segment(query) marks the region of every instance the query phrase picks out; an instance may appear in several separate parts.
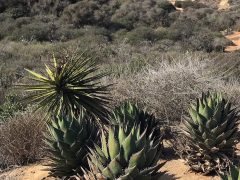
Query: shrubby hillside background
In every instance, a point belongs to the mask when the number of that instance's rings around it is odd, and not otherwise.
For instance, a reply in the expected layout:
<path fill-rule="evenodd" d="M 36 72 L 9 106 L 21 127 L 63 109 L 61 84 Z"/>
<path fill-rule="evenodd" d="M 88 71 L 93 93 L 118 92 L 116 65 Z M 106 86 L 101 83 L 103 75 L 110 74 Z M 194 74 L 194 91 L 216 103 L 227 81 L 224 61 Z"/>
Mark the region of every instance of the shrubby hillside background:
<path fill-rule="evenodd" d="M 80 53 L 84 51 L 86 55 L 92 55 L 106 69 L 112 71 L 112 75 L 117 82 L 125 77 L 139 77 L 138 82 L 144 74 L 149 73 L 150 78 L 157 76 L 148 70 L 155 66 L 158 72 L 161 66 L 164 71 L 170 67 L 178 68 L 179 62 L 183 68 L 192 63 L 202 63 L 201 58 L 206 66 L 195 64 L 191 67 L 198 68 L 202 71 L 213 71 L 218 75 L 206 74 L 207 78 L 218 76 L 222 77 L 229 82 L 237 78 L 239 59 L 239 52 L 225 53 L 224 48 L 232 43 L 223 36 L 239 29 L 239 13 L 240 7 L 234 6 L 227 10 L 219 11 L 217 7 L 203 1 L 177 1 L 175 5 L 185 10 L 181 12 L 169 2 L 164 0 L 126 0 L 122 1 L 114 0 L 33 0 L 0 0 L 0 62 L 0 100 L 3 117 L 12 116 L 15 109 L 25 109 L 20 105 L 15 103 L 19 97 L 15 97 L 16 89 L 11 91 L 14 84 L 24 81 L 25 73 L 24 68 L 35 69 L 41 69 L 42 64 L 48 61 L 54 52 L 58 56 L 62 56 L 66 50 Z M 219 65 L 220 70 L 216 70 L 215 62 Z M 211 84 L 215 81 L 206 80 Z M 183 72 L 184 76 L 187 76 L 187 72 Z M 162 76 L 164 73 L 156 73 Z M 24 96 L 23 92 L 18 93 Z M 164 78 L 168 79 L 167 74 Z M 149 98 L 148 103 L 152 101 Z"/>

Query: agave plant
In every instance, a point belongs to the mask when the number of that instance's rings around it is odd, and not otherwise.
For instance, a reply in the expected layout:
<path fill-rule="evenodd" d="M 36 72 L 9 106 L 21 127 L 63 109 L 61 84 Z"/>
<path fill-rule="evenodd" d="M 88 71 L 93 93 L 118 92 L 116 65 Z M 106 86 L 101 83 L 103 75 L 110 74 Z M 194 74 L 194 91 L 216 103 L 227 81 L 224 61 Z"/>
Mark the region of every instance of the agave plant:
<path fill-rule="evenodd" d="M 230 165 L 230 173 L 228 174 L 222 175 L 220 174 L 222 180 L 240 180 L 240 169 L 239 169 L 236 167 L 232 165 Z"/>
<path fill-rule="evenodd" d="M 184 125 L 183 130 L 187 143 L 185 151 L 186 153 L 184 157 L 187 161 L 191 168 L 197 171 L 201 171 L 207 174 L 208 173 L 214 171 L 220 172 L 224 171 L 228 168 L 230 160 L 234 155 L 235 146 L 237 142 L 237 138 L 238 124 L 239 120 L 238 111 L 232 107 L 230 102 L 225 100 L 220 93 L 206 93 L 208 94 L 203 94 L 201 98 L 197 99 L 196 104 L 192 104 L 189 111 L 191 118 L 186 118 L 183 123 Z"/>
<path fill-rule="evenodd" d="M 109 119 L 110 123 L 114 125 L 123 125 L 127 128 L 127 132 L 130 132 L 132 128 L 136 125 L 140 125 L 140 132 L 143 133 L 146 129 L 146 135 L 148 136 L 153 133 L 153 138 L 158 139 L 163 136 L 162 135 L 161 130 L 160 121 L 156 119 L 154 115 L 140 109 L 137 104 L 134 104 L 128 101 L 115 108 Z"/>
<path fill-rule="evenodd" d="M 107 107 L 109 100 L 106 96 L 108 92 L 108 86 L 104 86 L 99 83 L 99 80 L 105 76 L 106 76 L 106 73 L 98 73 L 98 67 L 93 59 L 85 58 L 82 54 L 78 58 L 74 58 L 67 60 L 58 63 L 55 57 L 53 57 L 53 65 L 51 66 L 46 65 L 46 74 L 41 74 L 37 73 L 30 70 L 26 70 L 33 76 L 30 79 L 35 81 L 38 84 L 28 85 L 23 85 L 27 91 L 31 92 L 35 92 L 27 98 L 30 102 L 37 103 L 38 107 L 44 109 L 46 112 L 59 115 L 61 113 L 76 115 L 78 115 L 80 111 L 84 110 L 97 116 L 98 117 L 105 117 L 108 112 Z"/>
<path fill-rule="evenodd" d="M 49 164 L 51 173 L 54 177 L 55 176 L 61 177 L 74 175 L 78 174 L 82 174 L 82 168 L 89 169 L 88 163 L 87 161 L 88 147 L 93 147 L 93 143 L 96 139 L 98 134 L 98 129 L 95 125 L 91 120 L 88 115 L 81 113 L 80 117 L 77 120 L 75 117 L 67 116 L 58 116 L 48 124 L 49 135 L 46 136 L 46 142 L 48 146 L 47 150 L 50 154 L 49 156 L 51 163 Z"/>
<path fill-rule="evenodd" d="M 82 178 L 82 179 L 87 180 L 106 180 L 106 179 L 102 174 L 98 173 L 98 171 L 94 165 L 89 161 L 89 158 L 88 160 L 88 164 L 90 168 L 90 170 L 87 170 L 82 168 L 82 171 L 85 173 L 81 176 L 78 176 L 79 180 Z"/>
<path fill-rule="evenodd" d="M 140 126 L 134 126 L 128 134 L 126 130 L 123 126 L 109 127 L 108 137 L 102 132 L 101 141 L 101 147 L 95 144 L 95 149 L 91 149 L 90 160 L 104 177 L 107 179 L 123 179 L 130 180 L 135 179 L 140 180 L 144 179 L 145 180 L 156 178 L 162 174 L 157 172 L 164 164 L 158 164 L 159 158 L 161 153 L 158 149 L 159 144 L 158 140 L 152 140 L 151 135 L 146 137 L 146 130 L 142 133 L 140 133 Z"/>

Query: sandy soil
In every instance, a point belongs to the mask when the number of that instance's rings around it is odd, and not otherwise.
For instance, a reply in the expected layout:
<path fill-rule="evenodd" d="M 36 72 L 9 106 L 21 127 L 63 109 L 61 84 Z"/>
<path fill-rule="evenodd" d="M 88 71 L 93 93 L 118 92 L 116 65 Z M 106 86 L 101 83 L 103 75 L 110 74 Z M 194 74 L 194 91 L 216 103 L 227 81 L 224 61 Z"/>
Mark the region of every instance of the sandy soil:
<path fill-rule="evenodd" d="M 229 0 L 221 0 L 221 3 L 220 1 L 218 8 L 219 6 L 219 10 L 226 10 L 230 8 Z"/>
<path fill-rule="evenodd" d="M 216 176 L 215 177 L 211 176 L 204 176 L 200 174 L 198 174 L 189 170 L 189 167 L 186 165 L 185 165 L 183 160 L 178 159 L 176 160 L 172 160 L 167 162 L 161 169 L 161 171 L 167 171 L 165 175 L 160 178 L 159 180 L 176 180 L 174 179 L 183 180 L 220 180 L 220 178 Z"/>
<path fill-rule="evenodd" d="M 225 49 L 226 52 L 230 52 L 235 51 L 240 49 L 240 32 L 233 32 L 233 34 L 225 36 L 226 38 L 233 42 L 234 46 L 229 46 L 225 48 Z"/>
<path fill-rule="evenodd" d="M 185 164 L 183 160 L 179 159 L 168 160 L 167 162 L 161 169 L 161 171 L 166 171 L 166 174 L 159 179 L 160 180 L 172 180 L 176 179 L 181 180 L 220 180 L 220 178 L 216 176 L 204 176 L 198 173 L 192 172 L 189 167 Z M 45 162 L 38 162 L 40 163 L 14 169 L 10 171 L 0 174 L 0 180 L 57 180 L 54 178 L 48 177 L 48 172 L 43 169 L 46 169 L 46 166 L 44 166 Z M 240 157 L 240 142 L 237 146 L 238 150 L 239 148 L 238 154 Z"/>
<path fill-rule="evenodd" d="M 177 10 L 183 12 L 184 11 L 183 8 L 179 8 L 175 6 L 176 1 L 177 0 L 170 0 L 170 2 L 174 5 L 176 9 Z"/>
<path fill-rule="evenodd" d="M 46 169 L 46 166 L 42 165 L 44 164 L 43 162 L 41 163 L 35 164 L 18 168 L 12 170 L 8 172 L 6 172 L 1 175 L 0 176 L 0 180 L 44 180 L 52 180 L 55 178 L 45 178 L 48 176 L 48 172 L 43 169 Z"/>
<path fill-rule="evenodd" d="M 230 8 L 230 5 L 229 0 L 192 0 L 194 3 L 194 1 L 205 4 L 208 6 L 211 6 L 209 7 L 215 8 L 219 10 L 226 10 Z M 176 0 L 168 0 L 174 5 L 175 5 Z M 183 11 L 183 9 L 181 8 L 178 9 L 177 7 L 177 10 Z"/>
<path fill-rule="evenodd" d="M 183 160 L 177 159 L 175 160 L 171 160 L 166 163 L 161 169 L 161 171 L 167 171 L 167 173 L 158 180 L 172 180 L 176 179 L 183 180 L 219 180 L 219 178 L 217 177 L 209 177 L 198 174 L 195 173 L 190 171 L 188 166 L 184 164 Z M 54 178 L 46 177 L 48 176 L 48 172 L 43 170 L 47 167 L 43 166 L 40 162 L 40 164 L 36 164 L 28 166 L 22 167 L 6 172 L 1 175 L 0 176 L 0 180 L 57 180 Z"/>

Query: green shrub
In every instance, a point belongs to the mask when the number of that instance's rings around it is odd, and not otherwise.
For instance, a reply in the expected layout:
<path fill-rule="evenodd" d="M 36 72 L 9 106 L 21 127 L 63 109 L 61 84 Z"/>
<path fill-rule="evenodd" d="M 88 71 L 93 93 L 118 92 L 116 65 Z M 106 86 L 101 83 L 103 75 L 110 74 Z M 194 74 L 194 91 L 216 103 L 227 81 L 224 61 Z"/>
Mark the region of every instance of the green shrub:
<path fill-rule="evenodd" d="M 23 104 L 18 101 L 20 101 L 20 97 L 17 97 L 19 96 L 12 94 L 14 95 L 7 95 L 5 98 L 5 102 L 4 100 L 3 104 L 0 104 L 0 122 L 4 121 L 11 117 L 13 117 L 15 114 L 25 110 L 26 109 L 26 105 Z"/>
<path fill-rule="evenodd" d="M 168 0 L 159 0 L 161 1 L 156 1 L 158 7 L 163 9 L 167 11 L 167 12 L 171 12 L 176 10 L 177 9 L 173 6 L 172 2 L 171 4 Z"/>
<path fill-rule="evenodd" d="M 71 24 L 74 24 L 75 26 L 79 26 L 87 24 L 93 24 L 95 21 L 93 14 L 94 14 L 94 10 L 95 10 L 98 8 L 96 3 L 84 1 L 80 1 L 77 3 L 69 6 L 64 10 L 63 17 L 64 18 L 63 20 Z"/>
<path fill-rule="evenodd" d="M 172 50 L 175 44 L 176 43 L 172 40 L 168 39 L 162 39 L 164 40 L 160 40 L 157 42 L 159 50 L 164 51 Z"/>
<path fill-rule="evenodd" d="M 227 45 L 227 39 L 226 42 L 221 34 L 222 33 L 214 33 L 207 29 L 202 29 L 198 32 L 194 32 L 196 33 L 190 37 L 189 42 L 189 46 L 188 48 L 195 50 L 200 51 L 213 52 L 211 51 L 216 50 L 218 51 L 222 49 L 224 45 Z M 224 41 L 219 41 L 220 39 Z"/>
<path fill-rule="evenodd" d="M 222 31 L 233 26 L 235 22 L 233 18 L 231 17 L 232 16 L 226 13 L 222 13 L 216 12 L 217 13 L 209 14 L 207 17 L 208 24 L 210 29 L 214 30 L 215 31 Z"/>
<path fill-rule="evenodd" d="M 53 35 L 53 40 L 61 41 L 65 41 L 77 38 L 83 36 L 84 36 L 85 32 L 81 31 L 80 29 L 76 29 L 70 26 L 65 26 L 63 27 L 57 28 L 54 34 Z"/>
<path fill-rule="evenodd" d="M 33 1 L 31 5 L 31 12 L 33 15 L 46 14 L 53 14 L 57 16 L 60 16 L 62 13 L 65 7 L 66 7 L 72 2 L 69 0 L 39 0 L 41 1 L 35 0 L 35 2 Z"/>
<path fill-rule="evenodd" d="M 150 26 L 154 27 L 160 25 L 167 24 L 168 17 L 168 13 L 174 11 L 175 9 L 173 5 L 167 1 L 145 0 L 141 0 L 143 1 L 127 1 L 123 2 L 113 15 L 111 19 L 114 23 L 120 24 L 129 30 L 140 25 Z"/>
<path fill-rule="evenodd" d="M 187 20 L 178 20 L 176 21 L 170 26 L 168 34 L 168 39 L 177 41 L 181 41 L 185 39 L 187 39 L 194 33 L 195 23 L 189 19 L 185 19 Z"/>
<path fill-rule="evenodd" d="M 158 37 L 158 39 L 164 39 L 168 37 L 168 30 L 169 32 L 168 28 L 162 27 L 160 27 L 156 29 L 155 32 Z"/>
<path fill-rule="evenodd" d="M 72 4 L 65 8 L 62 17 L 63 21 L 68 23 L 73 24 L 78 27 L 80 26 L 87 25 L 102 25 L 107 26 L 112 23 L 111 22 L 111 17 L 118 5 L 118 2 L 114 0 L 114 1 L 105 0 L 101 1 L 88 0 L 84 0 L 78 2 L 74 4 Z"/>
<path fill-rule="evenodd" d="M 214 38 L 214 39 L 212 43 L 212 45 L 215 51 L 220 52 L 224 52 L 225 48 L 230 45 L 232 44 L 232 42 L 224 37 L 218 37 Z"/>
<path fill-rule="evenodd" d="M 23 5 L 12 8 L 8 10 L 8 13 L 12 15 L 10 16 L 15 19 L 22 17 L 29 16 L 30 10 L 25 6 L 21 6 Z"/>
<path fill-rule="evenodd" d="M 175 6 L 181 8 L 185 8 L 183 9 L 187 8 L 191 8 L 198 9 L 207 7 L 207 6 L 201 3 L 194 1 L 191 0 L 181 1 L 182 0 L 178 1 L 178 0 L 175 2 Z"/>
<path fill-rule="evenodd" d="M 196 17 L 199 21 L 197 22 L 200 24 L 206 25 L 207 23 L 207 17 L 208 15 L 213 13 L 214 11 L 213 9 L 209 8 L 199 8 L 201 9 L 196 9 L 195 8 L 194 13 Z"/>
<path fill-rule="evenodd" d="M 138 27 L 136 28 L 128 33 L 127 33 L 126 37 L 131 44 L 135 44 L 140 43 L 144 41 L 152 41 L 150 42 L 156 41 L 158 36 L 157 36 L 155 32 L 152 28 L 144 27 Z"/>
<path fill-rule="evenodd" d="M 30 24 L 24 25 L 19 29 L 14 30 L 10 37 L 11 40 L 19 41 L 23 40 L 28 41 L 35 41 L 33 40 L 40 41 L 50 41 L 51 39 L 51 28 L 48 24 L 36 22 Z M 52 28 L 54 28 L 53 26 Z"/>
<path fill-rule="evenodd" d="M 126 29 L 121 29 L 112 34 L 113 40 L 117 41 L 121 41 L 120 42 L 124 40 L 128 32 Z"/>
<path fill-rule="evenodd" d="M 20 28 L 24 25 L 30 24 L 33 20 L 34 22 L 34 19 L 30 17 L 19 17 L 21 18 L 17 18 L 14 22 L 15 26 L 15 28 Z"/>

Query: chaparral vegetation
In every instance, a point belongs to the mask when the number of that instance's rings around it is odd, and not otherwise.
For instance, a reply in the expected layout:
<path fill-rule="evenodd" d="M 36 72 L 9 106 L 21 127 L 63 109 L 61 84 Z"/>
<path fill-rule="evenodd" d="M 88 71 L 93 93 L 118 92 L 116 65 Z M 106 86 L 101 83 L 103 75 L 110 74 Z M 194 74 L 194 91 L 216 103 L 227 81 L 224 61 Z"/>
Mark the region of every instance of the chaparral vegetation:
<path fill-rule="evenodd" d="M 211 3 L 207 1 L 126 0 L 0 0 L 0 170 L 6 179 L 15 178 L 6 176 L 4 172 L 12 171 L 15 167 L 44 162 L 46 172 L 51 178 L 62 179 L 120 179 L 129 180 L 178 179 L 177 175 L 172 174 L 165 166 L 171 160 L 182 159 L 190 170 L 203 177 L 213 177 L 225 180 L 239 180 L 240 154 L 240 112 L 240 55 L 239 51 L 240 6 L 234 1 L 218 1 Z"/>

